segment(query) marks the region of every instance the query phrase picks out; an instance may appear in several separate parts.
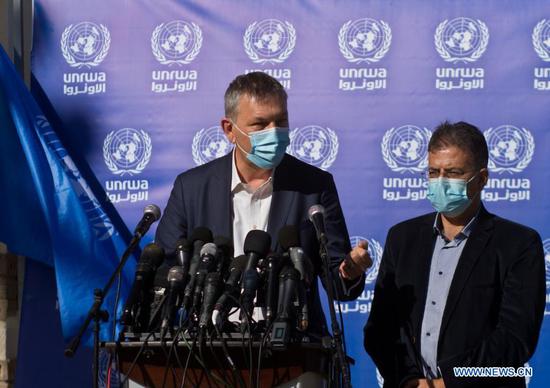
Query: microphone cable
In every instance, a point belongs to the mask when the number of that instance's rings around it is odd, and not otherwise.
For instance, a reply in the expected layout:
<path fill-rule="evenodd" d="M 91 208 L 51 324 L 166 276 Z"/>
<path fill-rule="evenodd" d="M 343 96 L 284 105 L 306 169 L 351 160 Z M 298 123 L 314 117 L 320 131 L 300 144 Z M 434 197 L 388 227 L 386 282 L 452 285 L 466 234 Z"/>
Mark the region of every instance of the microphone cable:
<path fill-rule="evenodd" d="M 215 348 L 213 344 L 214 337 L 213 335 L 214 329 L 212 329 L 209 334 L 208 332 L 207 338 L 209 338 L 209 341 L 207 340 L 204 342 L 208 342 L 210 351 L 214 360 L 222 375 L 223 382 L 224 381 L 230 381 L 223 366 L 223 364 L 218 357 L 216 353 Z"/>
<path fill-rule="evenodd" d="M 237 368 L 234 362 L 229 353 L 225 339 L 220 331 L 216 325 L 213 326 L 219 339 L 221 344 L 222 350 L 227 361 L 231 369 L 233 376 L 233 381 L 239 383 L 240 387 L 245 388 L 246 386 L 243 378 L 240 372 Z"/>
<path fill-rule="evenodd" d="M 136 365 L 138 360 L 145 349 L 147 345 L 149 338 L 155 333 L 151 332 L 147 335 L 147 336 L 143 342 L 143 343 L 137 353 L 124 378 L 120 383 L 120 386 L 125 386 L 125 384 L 129 378 L 130 375 Z"/>
<path fill-rule="evenodd" d="M 203 370 L 207 374 L 207 378 L 208 378 L 212 378 L 224 386 L 231 387 L 218 376 L 212 373 L 207 367 L 204 363 L 202 359 L 197 356 L 193 351 L 193 349 L 196 345 L 197 340 L 197 336 L 195 336 L 194 340 L 192 345 L 190 346 L 185 336 L 182 337 L 189 350 L 189 352 L 185 367 L 184 374 L 181 387 L 183 388 L 185 384 L 186 374 L 188 370 L 188 366 L 191 356 L 194 356 L 195 359 L 199 364 Z M 210 379 L 209 380 L 209 384 L 211 383 Z"/>
<path fill-rule="evenodd" d="M 263 346 L 271 332 L 273 324 L 274 324 L 279 317 L 278 313 L 277 316 L 272 319 L 267 328 L 264 334 L 260 343 L 258 354 L 257 371 L 256 380 L 258 388 L 259 386 L 261 366 L 261 359 L 263 348 Z"/>
<path fill-rule="evenodd" d="M 168 353 L 167 354 L 166 347 L 166 343 L 162 337 L 160 343 L 160 348 L 161 348 L 167 360 L 165 365 L 163 379 L 162 388 L 166 387 L 166 382 L 168 374 L 168 371 L 171 370 L 174 381 L 177 381 L 177 377 L 174 369 L 170 362 L 171 360 L 171 353 L 173 348 L 173 344 L 175 341 L 173 337 L 172 342 L 172 344 L 169 349 Z"/>
<path fill-rule="evenodd" d="M 205 330 L 199 328 L 198 337 L 198 343 L 199 357 L 202 362 L 205 366 L 203 369 L 205 370 L 207 379 L 208 381 L 208 387 L 212 386 L 212 379 L 211 381 L 212 375 L 210 370 L 207 366 L 206 368 L 207 363 L 205 359 L 203 351 L 204 347 L 204 336 Z M 195 354 L 195 358 L 197 357 Z"/>

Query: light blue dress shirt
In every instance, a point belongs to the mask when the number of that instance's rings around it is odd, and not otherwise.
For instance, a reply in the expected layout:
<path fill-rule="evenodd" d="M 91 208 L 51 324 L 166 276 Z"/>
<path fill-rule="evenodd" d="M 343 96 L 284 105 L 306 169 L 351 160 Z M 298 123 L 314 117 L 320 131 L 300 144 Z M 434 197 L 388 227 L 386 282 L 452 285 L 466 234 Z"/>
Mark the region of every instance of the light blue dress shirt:
<path fill-rule="evenodd" d="M 477 219 L 477 214 L 469 222 L 455 237 L 452 241 L 447 240 L 443 233 L 439 212 L 435 217 L 434 229 L 437 236 L 435 245 L 432 256 L 427 294 L 424 311 L 421 330 L 421 355 L 425 362 L 424 368 L 426 377 L 431 378 L 439 377 L 437 366 L 437 353 L 438 343 L 443 315 L 452 280 L 460 257 L 471 231 L 472 227 Z"/>

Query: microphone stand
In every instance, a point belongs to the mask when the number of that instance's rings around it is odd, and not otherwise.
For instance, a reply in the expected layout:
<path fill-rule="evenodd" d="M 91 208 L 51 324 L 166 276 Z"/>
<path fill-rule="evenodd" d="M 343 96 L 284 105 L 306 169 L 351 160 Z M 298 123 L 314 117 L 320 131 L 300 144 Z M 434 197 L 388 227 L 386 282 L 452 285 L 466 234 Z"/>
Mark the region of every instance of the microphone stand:
<path fill-rule="evenodd" d="M 334 304 L 334 294 L 332 274 L 330 271 L 329 262 L 329 257 L 327 247 L 327 239 L 326 234 L 322 233 L 318 235 L 320 246 L 319 254 L 322 260 L 326 276 L 326 287 L 331 323 L 333 338 L 333 345 L 336 349 L 336 357 L 342 378 L 342 383 L 344 388 L 351 388 L 351 379 L 349 365 L 344 349 L 343 342 L 342 333 L 337 320 Z"/>
<path fill-rule="evenodd" d="M 94 321 L 93 333 L 94 337 L 93 346 L 93 387 L 98 388 L 99 360 L 99 338 L 101 322 L 107 322 L 109 315 L 107 311 L 101 309 L 105 297 L 109 291 L 117 277 L 121 272 L 131 253 L 135 249 L 142 237 L 142 233 L 136 232 L 121 258 L 118 265 L 109 279 L 103 289 L 94 289 L 94 301 L 89 311 L 85 320 L 81 326 L 77 335 L 73 338 L 64 352 L 66 357 L 73 357 L 79 346 L 82 338 L 92 320 Z M 116 325 L 116 315 L 113 323 Z"/>

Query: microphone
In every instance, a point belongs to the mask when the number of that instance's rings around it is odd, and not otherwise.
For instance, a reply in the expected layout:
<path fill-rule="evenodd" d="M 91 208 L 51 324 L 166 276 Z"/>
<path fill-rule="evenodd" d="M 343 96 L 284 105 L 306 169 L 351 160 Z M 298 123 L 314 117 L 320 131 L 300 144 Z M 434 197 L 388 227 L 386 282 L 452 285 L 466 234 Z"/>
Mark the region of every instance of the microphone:
<path fill-rule="evenodd" d="M 322 205 L 317 204 L 312 206 L 308 209 L 308 218 L 313 224 L 316 231 L 317 237 L 320 243 L 324 245 L 327 245 L 327 240 L 325 228 L 324 218 L 325 210 Z"/>
<path fill-rule="evenodd" d="M 135 279 L 124 309 L 123 313 L 121 317 L 121 322 L 125 325 L 132 325 L 134 321 L 133 312 L 135 306 L 143 300 L 143 294 L 151 285 L 156 270 L 164 259 L 165 254 L 163 248 L 153 242 L 145 246 L 142 252 L 138 263 L 136 267 Z"/>
<path fill-rule="evenodd" d="M 141 219 L 136 227 L 134 231 L 134 237 L 141 238 L 148 230 L 152 224 L 160 219 L 161 213 L 160 209 L 157 205 L 151 204 L 144 207 L 144 213 Z"/>
<path fill-rule="evenodd" d="M 188 274 L 193 252 L 192 249 L 192 243 L 182 236 L 176 243 L 176 255 L 179 263 L 183 269 L 184 275 Z"/>
<path fill-rule="evenodd" d="M 195 286 L 195 280 L 196 274 L 200 260 L 200 252 L 204 244 L 212 242 L 213 238 L 212 233 L 207 227 L 198 227 L 193 230 L 190 240 L 192 247 L 192 252 L 193 252 L 188 272 L 189 276 L 189 280 L 186 285 L 184 292 L 183 306 L 187 310 L 191 307 L 191 303 L 193 295 L 193 291 Z"/>
<path fill-rule="evenodd" d="M 266 304 L 266 318 L 268 322 L 271 322 L 274 318 L 276 311 L 276 293 L 275 289 L 277 282 L 277 277 L 279 273 L 282 259 L 278 254 L 270 254 L 267 258 L 267 281 Z"/>
<path fill-rule="evenodd" d="M 228 277 L 224 287 L 224 291 L 215 303 L 212 315 L 212 322 L 216 325 L 220 325 L 224 320 L 229 308 L 235 304 L 233 298 L 238 298 L 240 289 L 239 286 L 239 282 L 248 260 L 245 255 L 240 255 L 231 261 Z"/>
<path fill-rule="evenodd" d="M 290 266 L 285 266 L 281 271 L 279 277 L 279 297 L 277 313 L 277 318 L 273 325 L 271 340 L 272 346 L 278 348 L 285 348 L 289 341 L 291 328 L 290 326 L 294 316 L 294 306 L 293 301 L 295 297 L 300 276 L 299 272 L 294 268 Z"/>
<path fill-rule="evenodd" d="M 221 236 L 216 236 L 214 239 L 214 243 L 217 248 L 217 256 L 218 254 L 216 272 L 222 273 L 226 272 L 233 256 L 233 243 L 229 238 Z"/>
<path fill-rule="evenodd" d="M 279 277 L 279 298 L 277 312 L 277 320 L 289 320 L 294 316 L 293 307 L 293 298 L 295 297 L 300 277 L 299 272 L 294 268 L 290 266 L 285 266 L 281 271 Z"/>
<path fill-rule="evenodd" d="M 213 243 L 205 243 L 200 252 L 200 260 L 196 274 L 195 279 L 195 286 L 193 294 L 193 308 L 199 307 L 202 297 L 202 292 L 204 287 L 205 279 L 208 273 L 212 271 L 215 267 L 217 258 L 217 246 Z"/>
<path fill-rule="evenodd" d="M 246 235 L 244 246 L 244 251 L 247 257 L 247 263 L 241 282 L 241 310 L 240 317 L 242 330 L 246 326 L 247 318 L 252 312 L 253 308 L 255 294 L 259 286 L 259 276 L 256 268 L 258 261 L 266 256 L 270 248 L 271 242 L 271 237 L 267 232 L 260 230 L 252 230 Z"/>
<path fill-rule="evenodd" d="M 172 267 L 169 271 L 167 276 L 168 286 L 166 301 L 163 307 L 162 322 L 161 320 L 160 335 L 161 339 L 163 339 L 172 324 L 175 311 L 178 307 L 178 301 L 184 281 L 184 273 L 181 266 L 177 265 Z"/>
<path fill-rule="evenodd" d="M 246 269 L 244 270 L 256 269 L 257 264 L 260 259 L 266 256 L 270 249 L 271 243 L 271 239 L 270 235 L 266 232 L 261 230 L 251 230 L 247 235 L 245 239 L 244 246 L 244 252 L 248 259 Z"/>
<path fill-rule="evenodd" d="M 199 328 L 203 329 L 207 326 L 212 314 L 214 306 L 221 283 L 221 274 L 218 272 L 211 272 L 207 274 L 204 289 L 204 295 L 199 322 Z"/>
<path fill-rule="evenodd" d="M 311 285 L 313 274 L 313 265 L 301 247 L 300 238 L 298 228 L 294 225 L 287 225 L 281 229 L 279 233 L 279 243 L 282 247 L 284 251 L 288 251 L 290 259 L 295 268 L 300 274 L 301 280 L 305 282 L 308 287 Z"/>

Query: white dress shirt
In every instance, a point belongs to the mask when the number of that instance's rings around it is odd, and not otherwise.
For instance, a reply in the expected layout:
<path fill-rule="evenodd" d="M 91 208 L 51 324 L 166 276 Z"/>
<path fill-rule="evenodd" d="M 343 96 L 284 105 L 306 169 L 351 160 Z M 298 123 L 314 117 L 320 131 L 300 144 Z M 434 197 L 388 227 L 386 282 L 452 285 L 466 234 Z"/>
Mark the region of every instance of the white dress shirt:
<path fill-rule="evenodd" d="M 232 166 L 231 191 L 233 206 L 233 233 L 234 257 L 244 254 L 244 241 L 249 231 L 256 229 L 267 231 L 269 215 L 273 191 L 273 173 L 268 180 L 255 190 L 251 189 L 249 185 L 241 181 L 236 167 L 234 151 L 233 153 Z"/>

